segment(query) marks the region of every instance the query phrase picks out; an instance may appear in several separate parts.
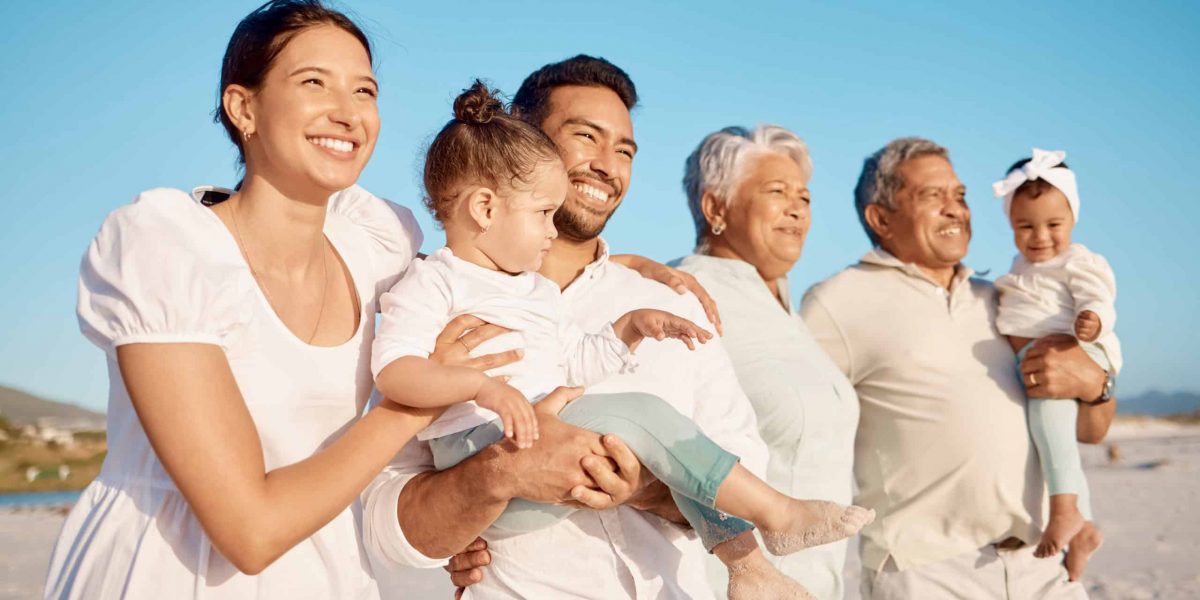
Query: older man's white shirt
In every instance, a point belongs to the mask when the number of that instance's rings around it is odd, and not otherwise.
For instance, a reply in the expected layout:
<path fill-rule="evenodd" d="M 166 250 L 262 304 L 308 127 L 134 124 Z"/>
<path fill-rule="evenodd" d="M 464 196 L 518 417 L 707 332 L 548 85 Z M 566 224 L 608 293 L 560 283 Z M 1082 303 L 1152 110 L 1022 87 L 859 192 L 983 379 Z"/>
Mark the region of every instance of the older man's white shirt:
<path fill-rule="evenodd" d="M 481 582 L 469 588 L 463 598 L 712 598 L 704 573 L 704 549 L 694 535 L 658 517 L 623 506 L 603 511 L 582 510 L 549 528 L 505 539 L 486 531 L 493 559 Z M 635 391 L 656 394 L 687 416 L 722 447 L 740 457 L 743 465 L 762 477 L 767 463 L 767 450 L 759 436 L 753 410 L 739 386 L 732 364 L 718 338 L 690 353 L 679 340 L 644 341 L 636 353 L 638 368 L 632 373 L 617 375 L 587 390 L 594 393 Z M 568 316 L 583 331 L 597 331 L 612 320 L 635 308 L 654 308 L 670 311 L 702 325 L 708 324 L 701 307 L 692 295 L 682 296 L 608 260 L 607 246 L 602 244 L 602 254 L 562 293 Z M 364 493 L 364 535 L 369 555 L 381 580 L 396 580 L 379 572 L 399 566 L 433 568 L 446 564 L 446 558 L 427 558 L 407 542 L 396 518 L 397 501 L 404 485 L 416 474 L 434 469 L 427 443 L 411 442 Z M 403 596 L 405 590 L 383 589 L 384 597 Z"/>

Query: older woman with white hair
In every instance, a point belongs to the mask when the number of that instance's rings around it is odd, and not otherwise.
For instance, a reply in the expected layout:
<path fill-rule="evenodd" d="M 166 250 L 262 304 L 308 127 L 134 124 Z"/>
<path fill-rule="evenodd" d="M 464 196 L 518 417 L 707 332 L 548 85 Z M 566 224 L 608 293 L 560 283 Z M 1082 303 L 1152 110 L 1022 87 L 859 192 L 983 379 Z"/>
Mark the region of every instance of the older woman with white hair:
<path fill-rule="evenodd" d="M 762 124 L 752 130 L 732 126 L 708 135 L 688 158 L 683 183 L 696 229 L 696 252 L 678 262 L 679 269 L 692 273 L 718 302 L 724 326 L 724 341 L 739 379 L 757 414 L 760 433 L 770 449 L 767 482 L 791 496 L 850 503 L 854 440 L 858 417 L 857 395 L 847 380 L 814 340 L 792 305 L 786 276 L 801 254 L 810 223 L 810 192 L 811 162 L 805 142 L 786 128 Z M 771 559 L 781 571 L 803 584 L 819 599 L 843 598 L 843 569 L 848 542 L 842 541 Z M 714 590 L 725 590 L 720 569 L 710 569 Z"/>

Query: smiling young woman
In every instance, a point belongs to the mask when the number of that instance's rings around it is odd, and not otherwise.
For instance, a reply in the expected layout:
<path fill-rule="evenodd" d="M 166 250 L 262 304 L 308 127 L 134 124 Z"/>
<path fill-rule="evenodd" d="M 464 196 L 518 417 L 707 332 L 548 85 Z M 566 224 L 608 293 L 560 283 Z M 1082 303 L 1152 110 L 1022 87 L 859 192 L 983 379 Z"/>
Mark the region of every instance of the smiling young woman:
<path fill-rule="evenodd" d="M 83 259 L 78 311 L 83 333 L 106 352 L 112 383 L 108 410 L 109 452 L 101 473 L 68 516 L 50 565 L 45 595 L 57 598 L 370 598 L 378 595 L 353 518 L 358 494 L 412 435 L 434 417 L 384 401 L 360 418 L 373 386 L 367 360 L 378 298 L 416 255 L 422 236 L 410 212 L 353 186 L 372 153 L 380 126 L 369 42 L 354 22 L 314 1 L 272 1 L 247 16 L 235 30 L 223 62 L 219 119 L 238 148 L 246 173 L 238 191 L 225 198 L 164 189 L 150 190 L 109 216 Z"/>

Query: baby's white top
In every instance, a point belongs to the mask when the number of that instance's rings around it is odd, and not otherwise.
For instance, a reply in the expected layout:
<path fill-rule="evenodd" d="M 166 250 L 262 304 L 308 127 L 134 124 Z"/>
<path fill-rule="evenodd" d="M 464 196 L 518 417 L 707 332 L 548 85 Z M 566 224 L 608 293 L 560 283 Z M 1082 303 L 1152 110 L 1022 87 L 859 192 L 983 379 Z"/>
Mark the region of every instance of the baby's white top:
<path fill-rule="evenodd" d="M 1009 273 L 996 280 L 995 284 L 1001 295 L 996 323 L 1001 334 L 1033 338 L 1054 334 L 1074 334 L 1074 321 L 1078 314 L 1085 310 L 1094 312 L 1101 319 L 1102 329 L 1096 342 L 1103 347 L 1115 372 L 1120 370 L 1122 363 L 1119 341 L 1114 333 L 1116 285 L 1114 273 L 1103 256 L 1092 252 L 1081 244 L 1072 244 L 1068 249 L 1050 260 L 1034 263 L 1018 254 Z"/>
<path fill-rule="evenodd" d="M 610 323 L 597 334 L 586 334 L 563 317 L 561 292 L 556 283 L 534 272 L 513 275 L 488 269 L 456 257 L 449 248 L 442 248 L 423 260 L 414 260 L 402 279 L 381 299 L 382 320 L 372 350 L 372 372 L 376 377 L 389 363 L 406 356 L 427 357 L 433 352 L 436 338 L 451 319 L 466 313 L 511 330 L 471 350 L 477 356 L 521 347 L 524 353 L 522 360 L 487 372 L 489 376 L 509 375 L 509 383 L 535 403 L 556 387 L 569 384 L 587 386 L 635 366 L 627 347 L 615 334 Z M 475 427 L 498 418 L 496 414 L 469 401 L 451 407 L 417 437 L 422 440 L 433 439 Z"/>

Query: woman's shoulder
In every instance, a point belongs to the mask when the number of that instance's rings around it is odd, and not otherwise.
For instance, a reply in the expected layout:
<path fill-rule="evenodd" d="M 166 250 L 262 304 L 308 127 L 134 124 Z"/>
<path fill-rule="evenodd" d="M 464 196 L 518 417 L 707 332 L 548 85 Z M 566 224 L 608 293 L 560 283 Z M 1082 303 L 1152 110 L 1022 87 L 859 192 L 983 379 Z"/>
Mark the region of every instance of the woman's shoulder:
<path fill-rule="evenodd" d="M 408 266 L 417 256 L 423 240 L 423 234 L 411 210 L 375 195 L 360 186 L 356 185 L 332 195 L 328 209 L 329 217 L 343 220 L 365 243 L 372 262 L 377 291 L 381 293 L 391 287 Z"/>
<path fill-rule="evenodd" d="M 407 255 L 410 260 L 414 257 L 423 240 L 423 234 L 415 217 L 410 209 L 375 195 L 361 186 L 355 185 L 333 195 L 330 199 L 329 213 L 345 219 L 359 229 L 382 249 Z"/>
<path fill-rule="evenodd" d="M 148 252 L 164 258 L 176 252 L 186 252 L 195 260 L 211 257 L 237 258 L 221 251 L 228 233 L 219 218 L 187 192 L 172 188 L 154 188 L 140 193 L 130 202 L 111 211 L 101 226 L 94 241 L 99 244 L 119 246 L 122 255 L 132 252 Z"/>
<path fill-rule="evenodd" d="M 247 318 L 247 296 L 253 288 L 237 248 L 219 218 L 184 191 L 161 188 L 141 193 L 130 203 L 111 212 L 87 250 L 81 264 L 78 294 L 78 314 L 84 334 L 105 349 L 124 343 L 151 341 L 185 341 L 224 343 L 227 332 Z"/>

